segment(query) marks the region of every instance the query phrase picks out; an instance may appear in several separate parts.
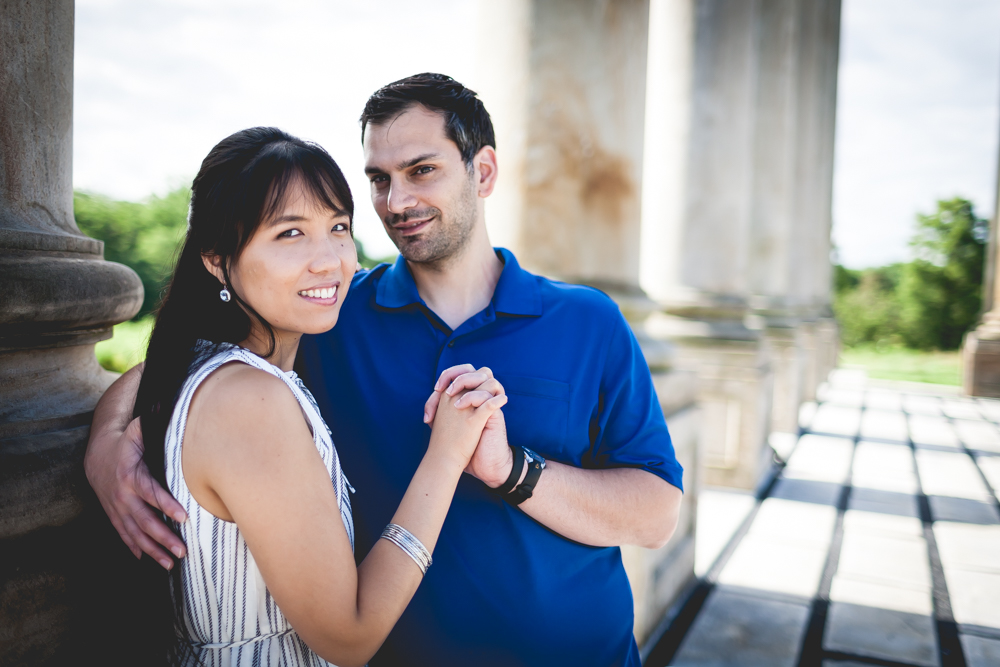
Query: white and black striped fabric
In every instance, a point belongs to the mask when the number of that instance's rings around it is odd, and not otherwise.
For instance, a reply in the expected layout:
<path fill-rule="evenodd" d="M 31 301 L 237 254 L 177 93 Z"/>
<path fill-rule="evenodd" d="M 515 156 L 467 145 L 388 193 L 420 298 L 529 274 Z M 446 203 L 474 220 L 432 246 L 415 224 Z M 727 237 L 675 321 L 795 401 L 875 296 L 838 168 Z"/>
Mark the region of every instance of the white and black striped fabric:
<path fill-rule="evenodd" d="M 344 475 L 330 432 L 320 414 L 314 398 L 294 372 L 285 372 L 249 351 L 236 346 L 224 345 L 191 373 L 183 387 L 171 418 L 165 440 L 166 480 L 170 491 L 188 513 L 188 522 L 174 525 L 187 546 L 187 556 L 180 561 L 185 627 L 198 664 L 214 667 L 231 666 L 263 667 L 326 666 L 331 665 L 311 651 L 292 628 L 274 601 L 236 524 L 219 519 L 200 506 L 190 493 L 184 478 L 181 461 L 182 441 L 192 397 L 200 383 L 223 364 L 237 360 L 282 379 L 295 396 L 307 418 L 318 450 L 329 471 L 337 495 L 341 518 L 354 548 L 354 530 L 348 491 L 353 490 Z"/>

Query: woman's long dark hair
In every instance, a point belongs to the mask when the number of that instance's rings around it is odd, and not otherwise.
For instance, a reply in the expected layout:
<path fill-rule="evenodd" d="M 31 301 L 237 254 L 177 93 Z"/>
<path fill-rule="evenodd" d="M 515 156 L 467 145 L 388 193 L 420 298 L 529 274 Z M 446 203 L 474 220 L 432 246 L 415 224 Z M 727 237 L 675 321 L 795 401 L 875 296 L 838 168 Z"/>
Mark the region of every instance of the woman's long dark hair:
<path fill-rule="evenodd" d="M 354 206 L 349 187 L 339 167 L 324 149 L 274 128 L 256 127 L 235 133 L 218 143 L 206 157 L 193 183 L 187 234 L 170 282 L 157 313 L 134 408 L 134 417 L 141 418 L 145 461 L 154 479 L 166 488 L 164 450 L 164 437 L 182 385 L 199 361 L 218 344 L 244 342 L 254 330 L 269 339 L 269 356 L 274 352 L 275 338 L 271 325 L 240 297 L 229 280 L 230 270 L 262 222 L 278 214 L 286 192 L 293 181 L 301 184 L 318 202 L 335 211 L 344 211 L 353 219 Z M 192 656 L 175 637 L 184 636 L 179 567 L 174 567 L 169 576 L 177 594 L 172 600 L 165 576 L 157 592 L 160 611 L 168 604 L 174 626 L 163 640 L 168 646 L 170 662 L 183 662 Z M 227 303 L 220 299 L 221 282 L 204 266 L 202 255 L 217 256 L 232 300 Z"/>

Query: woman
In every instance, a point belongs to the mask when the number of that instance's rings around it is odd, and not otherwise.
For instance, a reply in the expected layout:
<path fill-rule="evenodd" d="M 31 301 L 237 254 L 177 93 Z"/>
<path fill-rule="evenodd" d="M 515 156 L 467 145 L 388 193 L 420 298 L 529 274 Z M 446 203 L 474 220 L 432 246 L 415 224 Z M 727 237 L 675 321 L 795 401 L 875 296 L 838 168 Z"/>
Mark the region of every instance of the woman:
<path fill-rule="evenodd" d="M 363 664 L 374 654 L 420 584 L 460 476 L 472 456 L 487 418 L 506 402 L 499 385 L 441 399 L 427 451 L 390 525 L 360 566 L 355 566 L 348 482 L 341 471 L 337 452 L 313 399 L 291 370 L 301 334 L 323 332 L 334 326 L 358 261 L 352 237 L 353 200 L 341 171 L 325 151 L 270 127 L 240 131 L 219 143 L 205 159 L 193 185 L 188 234 L 151 338 L 134 412 L 141 420 L 147 466 L 187 509 L 189 520 L 177 528 L 189 551 L 171 575 L 175 622 L 180 640 L 172 659 L 179 663 L 281 665 Z"/>

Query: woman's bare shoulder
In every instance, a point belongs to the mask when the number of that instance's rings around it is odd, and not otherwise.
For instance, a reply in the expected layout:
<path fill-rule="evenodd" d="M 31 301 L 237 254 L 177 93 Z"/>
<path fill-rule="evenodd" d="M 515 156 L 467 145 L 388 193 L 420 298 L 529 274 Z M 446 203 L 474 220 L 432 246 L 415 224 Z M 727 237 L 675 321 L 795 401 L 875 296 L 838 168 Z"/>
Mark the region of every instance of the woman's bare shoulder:
<path fill-rule="evenodd" d="M 195 426 L 197 440 L 213 448 L 238 446 L 243 449 L 253 446 L 257 443 L 268 444 L 276 434 L 296 435 L 299 430 L 308 437 L 308 428 L 303 418 L 301 409 L 291 389 L 281 379 L 270 373 L 240 362 L 229 362 L 212 372 L 199 386 L 193 398 L 189 416 L 189 428 Z"/>

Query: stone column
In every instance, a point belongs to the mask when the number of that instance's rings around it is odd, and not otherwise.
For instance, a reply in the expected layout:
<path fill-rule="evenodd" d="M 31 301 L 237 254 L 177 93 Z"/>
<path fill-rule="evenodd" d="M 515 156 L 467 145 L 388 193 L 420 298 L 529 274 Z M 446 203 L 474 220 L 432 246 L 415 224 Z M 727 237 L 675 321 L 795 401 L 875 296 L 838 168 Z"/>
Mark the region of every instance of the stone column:
<path fill-rule="evenodd" d="M 835 127 L 836 121 L 837 77 L 839 58 L 841 0 L 816 0 L 812 2 L 802 2 L 800 11 L 799 128 L 798 185 L 796 199 L 796 220 L 801 229 L 793 270 L 793 285 L 797 299 L 804 307 L 804 333 L 810 339 L 807 345 L 807 370 L 803 396 L 806 400 L 814 400 L 816 388 L 836 366 L 839 349 L 839 331 L 832 312 L 831 217 Z"/>
<path fill-rule="evenodd" d="M 750 305 L 772 350 L 774 380 L 771 419 L 771 431 L 797 433 L 799 406 L 802 400 L 805 365 L 804 344 L 801 326 L 802 301 L 794 292 L 794 257 L 802 250 L 804 225 L 796 225 L 796 199 L 798 175 L 799 83 L 802 0 L 761 0 L 760 53 L 756 101 L 753 188 L 749 268 Z"/>
<path fill-rule="evenodd" d="M 136 314 L 143 298 L 140 280 L 129 268 L 102 260 L 103 244 L 80 234 L 73 217 L 72 168 L 72 112 L 74 13 L 72 0 L 41 0 L 34 2 L 4 2 L 0 19 L 0 325 L 0 664 L 44 664 L 80 660 L 80 644 L 70 645 L 69 634 L 89 630 L 84 617 L 114 598 L 109 589 L 104 600 L 88 598 L 88 582 L 99 576 L 93 558 L 105 555 L 105 545 L 84 510 L 89 491 L 81 466 L 94 404 L 115 377 L 97 366 L 93 344 L 111 336 L 111 326 Z M 105 628 L 104 643 L 115 641 L 118 631 Z"/>
<path fill-rule="evenodd" d="M 997 178 L 997 197 L 990 229 L 988 268 L 982 290 L 984 314 L 978 327 L 966 334 L 962 349 L 963 377 L 963 390 L 967 395 L 995 398 L 1000 398 L 1000 280 L 997 280 L 998 267 L 1000 267 L 1000 241 L 997 236 L 1000 229 L 1000 163 L 998 163 Z"/>
<path fill-rule="evenodd" d="M 761 3 L 756 0 L 665 0 L 652 6 L 663 17 L 651 25 L 643 211 L 641 286 L 661 305 L 661 312 L 651 317 L 648 326 L 653 335 L 673 340 L 678 346 L 678 365 L 698 372 L 702 412 L 701 456 L 706 483 L 753 489 L 769 465 L 770 452 L 766 445 L 770 422 L 772 373 L 769 344 L 751 310 L 751 267 L 758 76 L 761 56 Z"/>
<path fill-rule="evenodd" d="M 649 0 L 516 0 L 481 3 L 482 50 L 477 81 L 469 82 L 480 94 L 495 123 L 500 174 L 497 190 L 487 203 L 487 222 L 493 242 L 511 247 L 526 268 L 548 276 L 597 286 L 617 300 L 643 346 L 685 475 L 686 492 L 681 522 L 673 540 L 661 551 L 622 548 L 636 603 L 636 635 L 641 643 L 656 626 L 675 596 L 693 576 L 697 420 L 693 375 L 673 368 L 671 346 L 646 335 L 644 322 L 655 305 L 639 288 L 640 216 L 644 144 L 645 88 L 650 11 Z"/>
<path fill-rule="evenodd" d="M 757 96 L 750 271 L 751 306 L 773 350 L 774 388 L 772 431 L 796 433 L 799 406 L 805 397 L 814 398 L 816 384 L 836 365 L 835 328 L 831 328 L 830 291 L 830 236 L 834 122 L 839 35 L 839 2 L 795 0 L 761 0 L 761 33 Z"/>

